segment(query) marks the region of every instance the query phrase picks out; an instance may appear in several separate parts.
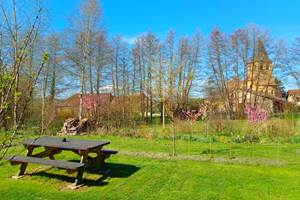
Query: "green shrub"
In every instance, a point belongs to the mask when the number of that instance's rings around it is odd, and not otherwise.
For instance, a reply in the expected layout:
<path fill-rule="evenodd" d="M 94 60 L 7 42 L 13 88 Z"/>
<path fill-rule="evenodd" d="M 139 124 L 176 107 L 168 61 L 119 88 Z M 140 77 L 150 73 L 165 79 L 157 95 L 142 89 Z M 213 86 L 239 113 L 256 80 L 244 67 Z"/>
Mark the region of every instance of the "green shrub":
<path fill-rule="evenodd" d="M 295 135 L 290 137 L 289 136 L 288 142 L 293 144 L 297 144 L 300 143 L 300 135 Z"/>
<path fill-rule="evenodd" d="M 294 120 L 286 119 L 282 119 L 275 118 L 268 120 L 265 125 L 263 130 L 262 130 L 266 135 L 268 137 L 273 141 L 275 141 L 277 137 L 283 137 L 287 142 L 289 138 L 289 137 L 294 135 L 295 133 L 295 124 Z"/>
<path fill-rule="evenodd" d="M 258 135 L 252 134 L 245 134 L 247 135 L 239 136 L 241 135 L 233 136 L 231 141 L 237 143 L 259 143 L 260 141 L 260 139 Z"/>

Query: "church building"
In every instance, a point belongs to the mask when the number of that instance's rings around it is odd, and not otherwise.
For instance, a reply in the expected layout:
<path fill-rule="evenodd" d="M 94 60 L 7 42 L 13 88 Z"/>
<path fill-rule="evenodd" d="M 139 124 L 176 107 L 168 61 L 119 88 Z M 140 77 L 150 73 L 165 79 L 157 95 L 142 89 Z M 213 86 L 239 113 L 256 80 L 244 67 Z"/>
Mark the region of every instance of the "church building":
<path fill-rule="evenodd" d="M 253 106 L 259 105 L 270 112 L 277 112 L 282 111 L 283 104 L 287 101 L 282 97 L 274 76 L 273 75 L 273 66 L 272 62 L 269 58 L 262 41 L 258 40 L 257 44 L 252 57 L 249 61 L 247 65 L 246 80 L 241 80 L 236 77 L 228 82 L 228 87 L 233 106 L 233 110 L 236 111 L 240 108 L 244 108 L 244 104 L 249 104 Z"/>

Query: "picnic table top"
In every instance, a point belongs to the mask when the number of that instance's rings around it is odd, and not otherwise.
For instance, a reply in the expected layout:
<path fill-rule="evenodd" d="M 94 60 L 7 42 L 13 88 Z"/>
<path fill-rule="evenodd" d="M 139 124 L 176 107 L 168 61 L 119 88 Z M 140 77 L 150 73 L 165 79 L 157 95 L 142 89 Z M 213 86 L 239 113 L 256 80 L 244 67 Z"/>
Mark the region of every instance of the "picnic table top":
<path fill-rule="evenodd" d="M 73 150 L 89 150 L 106 145 L 110 143 L 109 141 L 102 141 L 90 140 L 70 139 L 64 138 L 44 137 L 39 137 L 41 138 L 33 139 L 28 139 L 24 141 L 23 142 L 24 145 L 31 146 L 36 146 L 36 147 L 40 146 L 47 147 L 51 147 L 60 149 Z"/>

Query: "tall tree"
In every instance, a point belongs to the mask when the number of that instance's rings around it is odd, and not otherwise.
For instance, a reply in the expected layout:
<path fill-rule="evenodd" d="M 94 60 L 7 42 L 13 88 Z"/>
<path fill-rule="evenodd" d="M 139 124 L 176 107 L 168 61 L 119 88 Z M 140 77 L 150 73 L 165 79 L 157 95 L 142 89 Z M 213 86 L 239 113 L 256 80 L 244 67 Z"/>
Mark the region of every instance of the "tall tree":
<path fill-rule="evenodd" d="M 153 116 L 153 100 L 154 102 L 153 93 L 153 79 L 154 67 L 158 62 L 158 52 L 159 40 L 153 33 L 149 32 L 143 37 L 144 45 L 145 49 L 144 49 L 146 61 L 146 69 L 147 77 L 146 88 L 147 86 L 146 94 L 149 98 L 149 105 L 147 104 L 146 118 L 147 117 L 149 112 L 150 116 L 150 121 L 152 124 Z"/>
<path fill-rule="evenodd" d="M 96 36 L 100 31 L 100 26 L 99 22 L 101 15 L 101 8 L 98 0 L 87 0 L 82 3 L 80 7 L 79 24 L 80 32 L 82 33 L 83 45 L 83 54 L 85 65 L 87 65 L 88 75 L 88 79 L 90 92 L 92 95 L 94 91 L 93 88 L 93 78 L 92 74 L 93 68 L 95 62 L 93 58 L 94 58 L 95 52 L 94 41 L 95 43 Z"/>
<path fill-rule="evenodd" d="M 227 84 L 231 77 L 230 76 L 230 64 L 228 58 L 228 41 L 225 35 L 220 30 L 216 28 L 212 32 L 210 36 L 210 42 L 208 46 L 208 64 L 211 68 L 213 73 L 213 77 L 221 98 L 222 99 L 224 99 L 225 107 L 226 112 L 228 117 L 232 118 L 233 116 L 233 107 L 229 89 Z"/>
<path fill-rule="evenodd" d="M 7 57 L 1 54 L 0 93 L 0 123 L 1 125 L 5 124 L 8 118 L 8 113 L 9 109 L 12 109 L 13 122 L 12 133 L 8 140 L 4 140 L 0 148 L 0 160 L 2 160 L 11 145 L 19 127 L 24 118 L 24 114 L 26 113 L 27 107 L 33 96 L 33 92 L 40 74 L 48 58 L 48 54 L 44 54 L 37 65 L 33 66 L 30 60 L 33 49 L 36 45 L 38 36 L 40 32 L 40 28 L 42 13 L 42 9 L 37 3 L 37 10 L 27 10 L 28 13 L 22 13 L 19 5 L 17 1 L 13 0 L 8 2 L 0 2 L 0 6 L 1 14 L 3 19 L 1 29 L 0 27 L 1 36 L 5 36 L 7 40 L 6 45 L 1 44 L 2 46 L 1 52 L 4 52 Z M 33 19 L 24 16 L 34 16 Z M 31 70 L 28 70 L 28 63 Z M 21 22 L 25 19 L 26 23 Z M 34 71 L 36 73 L 27 73 Z M 24 17 L 21 21 L 21 16 Z M 24 82 L 25 84 L 20 84 Z"/>

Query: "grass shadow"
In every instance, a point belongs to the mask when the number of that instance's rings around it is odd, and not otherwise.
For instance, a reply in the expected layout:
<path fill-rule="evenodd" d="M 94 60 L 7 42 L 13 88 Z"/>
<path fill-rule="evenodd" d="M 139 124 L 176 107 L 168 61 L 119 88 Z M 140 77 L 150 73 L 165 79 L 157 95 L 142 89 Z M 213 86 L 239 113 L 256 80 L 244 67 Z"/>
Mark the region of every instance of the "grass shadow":
<path fill-rule="evenodd" d="M 126 164 L 120 163 L 106 163 L 106 168 L 110 170 L 111 171 L 107 176 L 111 177 L 112 178 L 125 178 L 130 176 L 139 170 L 140 168 L 133 165 Z M 91 164 L 86 168 L 86 172 L 92 174 L 94 174 L 103 175 L 102 170 L 100 167 L 95 164 Z M 74 162 L 79 162 L 79 160 L 69 160 L 67 161 Z"/>
<path fill-rule="evenodd" d="M 75 180 L 75 176 L 66 176 L 66 175 L 50 173 L 46 171 L 40 171 L 42 172 L 32 173 L 31 176 L 36 176 L 45 177 L 53 179 L 55 179 L 72 184 Z M 108 182 L 105 182 L 106 177 L 104 176 L 103 176 L 96 180 L 92 180 L 83 178 L 81 183 L 86 186 L 90 187 L 91 186 L 103 186 L 108 184 Z"/>
<path fill-rule="evenodd" d="M 126 178 L 137 172 L 140 168 L 133 165 L 124 164 L 116 163 L 107 163 L 106 166 L 107 168 L 111 170 L 111 171 L 108 175 L 109 177 L 114 178 Z"/>
<path fill-rule="evenodd" d="M 100 178 L 96 180 L 91 180 L 83 178 L 82 180 L 82 184 L 86 186 L 103 186 L 108 184 L 109 183 L 104 181 L 108 178 L 126 178 L 137 172 L 140 168 L 133 165 L 124 164 L 116 163 L 107 163 L 106 166 L 110 171 L 108 174 L 103 174 L 100 168 L 99 167 L 91 166 L 86 169 L 85 173 L 100 175 Z M 50 173 L 48 171 L 53 168 L 49 168 L 41 171 L 30 174 L 32 176 L 39 176 L 44 177 L 61 180 L 62 181 L 72 183 L 75 181 L 76 173 L 74 173 L 75 175 L 69 175 L 71 176 L 66 175 Z"/>

